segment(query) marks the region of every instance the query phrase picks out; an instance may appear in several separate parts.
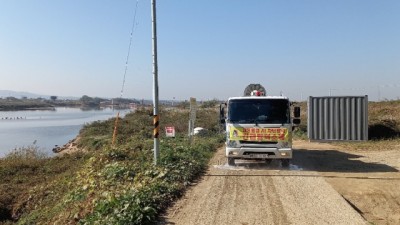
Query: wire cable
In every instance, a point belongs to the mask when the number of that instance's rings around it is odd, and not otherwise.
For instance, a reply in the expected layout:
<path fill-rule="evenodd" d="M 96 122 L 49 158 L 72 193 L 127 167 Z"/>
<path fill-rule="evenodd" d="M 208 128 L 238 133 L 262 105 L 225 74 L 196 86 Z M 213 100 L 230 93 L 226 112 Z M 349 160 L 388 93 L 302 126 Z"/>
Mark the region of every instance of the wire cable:
<path fill-rule="evenodd" d="M 130 56 L 131 49 L 133 37 L 133 34 L 136 26 L 136 17 L 137 13 L 138 5 L 139 0 L 137 0 L 136 3 L 134 15 L 132 25 L 130 36 L 130 38 L 128 50 L 127 56 L 125 64 L 125 69 L 123 77 L 123 81 L 121 90 L 120 94 L 120 98 L 124 97 L 123 96 L 124 88 L 126 79 L 126 75 L 128 67 L 128 64 Z"/>
<path fill-rule="evenodd" d="M 125 68 L 123 78 L 122 86 L 120 94 L 120 98 L 122 99 L 123 95 L 126 78 L 127 69 L 130 56 L 131 49 L 133 37 L 133 34 L 135 30 L 136 21 L 136 17 L 137 13 L 138 5 L 139 0 L 137 0 L 136 3 L 134 15 L 132 23 L 132 26 L 130 35 L 130 39 L 128 49 L 128 51 L 125 64 Z M 114 146 L 116 140 L 118 123 L 119 117 L 119 112 L 118 112 L 116 117 L 113 134 L 112 141 L 112 145 Z"/>

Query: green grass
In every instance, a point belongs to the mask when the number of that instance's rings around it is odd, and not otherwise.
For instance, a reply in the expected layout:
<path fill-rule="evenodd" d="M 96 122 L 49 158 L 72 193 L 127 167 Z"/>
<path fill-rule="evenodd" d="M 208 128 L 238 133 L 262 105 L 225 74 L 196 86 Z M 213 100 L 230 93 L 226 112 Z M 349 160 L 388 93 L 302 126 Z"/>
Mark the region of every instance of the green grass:
<path fill-rule="evenodd" d="M 95 172 L 85 174 L 87 182 L 80 185 L 82 188 L 77 192 L 90 197 L 96 204 L 88 204 L 86 208 L 91 208 L 90 213 L 84 215 L 80 215 L 79 221 L 83 224 L 153 224 L 156 219 L 158 214 L 164 210 L 172 201 L 181 195 L 187 186 L 202 173 L 206 167 L 208 161 L 222 139 L 221 137 L 216 137 L 212 139 L 197 139 L 192 146 L 188 146 L 188 140 L 183 138 L 169 139 L 163 140 L 160 145 L 161 153 L 160 161 L 158 166 L 153 165 L 153 151 L 138 151 L 134 153 L 118 149 L 109 149 L 106 155 L 103 155 L 101 159 L 97 160 Z M 106 162 L 101 166 L 97 165 L 99 161 Z M 66 221 L 70 220 L 66 217 Z M 81 202 L 88 202 L 84 200 Z"/>

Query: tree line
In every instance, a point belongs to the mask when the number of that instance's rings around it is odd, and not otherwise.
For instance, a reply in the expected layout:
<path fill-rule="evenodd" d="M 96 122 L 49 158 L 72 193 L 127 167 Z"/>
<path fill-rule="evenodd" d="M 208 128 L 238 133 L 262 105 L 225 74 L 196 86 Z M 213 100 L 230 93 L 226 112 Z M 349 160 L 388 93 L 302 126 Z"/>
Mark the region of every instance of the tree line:
<path fill-rule="evenodd" d="M 141 103 L 137 100 L 133 99 L 118 98 L 110 99 L 96 97 L 92 97 L 84 95 L 80 98 L 76 100 L 68 99 L 59 99 L 58 96 L 53 95 L 48 98 L 31 98 L 23 97 L 19 98 L 11 97 L 0 98 L 0 111 L 20 110 L 39 109 L 47 109 L 57 107 L 95 107 L 116 105 L 119 106 L 123 105 L 126 106 L 132 103 L 137 104 Z"/>

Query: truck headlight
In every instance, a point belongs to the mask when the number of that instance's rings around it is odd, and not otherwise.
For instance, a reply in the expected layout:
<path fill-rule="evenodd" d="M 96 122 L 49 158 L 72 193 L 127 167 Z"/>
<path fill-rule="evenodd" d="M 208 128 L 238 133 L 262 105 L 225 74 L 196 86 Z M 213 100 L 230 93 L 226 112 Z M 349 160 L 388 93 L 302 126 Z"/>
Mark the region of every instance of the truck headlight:
<path fill-rule="evenodd" d="M 229 147 L 237 147 L 237 142 L 236 141 L 228 140 L 227 145 Z"/>
<path fill-rule="evenodd" d="M 230 150 L 229 155 L 235 155 L 233 156 L 238 155 L 238 152 L 236 151 L 231 151 Z"/>

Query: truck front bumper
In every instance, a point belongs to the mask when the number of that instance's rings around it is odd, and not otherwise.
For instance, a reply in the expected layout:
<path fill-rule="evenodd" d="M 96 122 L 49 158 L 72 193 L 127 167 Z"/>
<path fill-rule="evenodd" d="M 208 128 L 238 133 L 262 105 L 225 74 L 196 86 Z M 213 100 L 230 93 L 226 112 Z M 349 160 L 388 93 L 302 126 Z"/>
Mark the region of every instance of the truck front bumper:
<path fill-rule="evenodd" d="M 293 154 L 292 152 L 293 152 L 291 148 L 254 148 L 245 147 L 235 148 L 231 148 L 227 147 L 226 150 L 226 155 L 227 157 L 231 157 L 237 159 L 291 159 Z"/>

